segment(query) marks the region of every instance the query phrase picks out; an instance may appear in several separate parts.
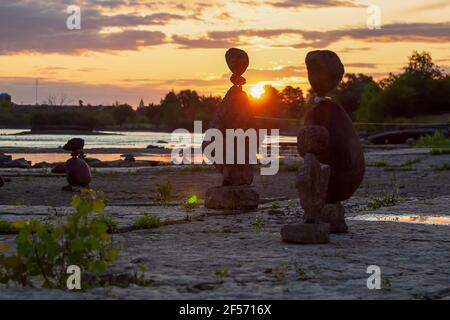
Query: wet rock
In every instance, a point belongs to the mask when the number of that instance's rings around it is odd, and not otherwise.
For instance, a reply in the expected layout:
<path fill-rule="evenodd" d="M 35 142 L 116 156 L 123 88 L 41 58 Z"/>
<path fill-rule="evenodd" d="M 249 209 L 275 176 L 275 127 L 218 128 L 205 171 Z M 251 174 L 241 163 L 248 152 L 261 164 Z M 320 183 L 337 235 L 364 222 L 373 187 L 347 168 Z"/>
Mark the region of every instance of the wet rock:
<path fill-rule="evenodd" d="M 66 173 L 66 164 L 64 163 L 59 163 L 57 164 L 52 168 L 51 172 L 55 174 L 62 174 Z"/>
<path fill-rule="evenodd" d="M 316 50 L 308 53 L 305 61 L 307 66 L 309 82 L 316 93 L 320 96 L 324 96 L 335 88 L 339 83 L 341 81 L 345 71 L 344 67 L 336 53 L 328 50 Z"/>
<path fill-rule="evenodd" d="M 107 162 L 104 162 L 96 158 L 85 158 L 86 163 L 88 163 L 90 167 L 96 168 L 100 168 L 107 167 L 109 166 Z M 120 161 L 122 160 L 117 160 Z"/>
<path fill-rule="evenodd" d="M 6 155 L 2 153 L 0 153 L 0 165 L 1 165 L 8 162 L 12 161 L 12 156 L 10 155 Z"/>
<path fill-rule="evenodd" d="M 31 161 L 27 161 L 27 160 L 23 158 L 19 158 L 8 162 L 4 164 L 5 167 L 12 168 L 18 168 L 27 169 L 31 168 Z"/>
<path fill-rule="evenodd" d="M 124 158 L 124 161 L 134 161 L 136 160 L 133 154 L 123 154 L 120 156 Z"/>
<path fill-rule="evenodd" d="M 248 186 L 220 186 L 211 188 L 206 191 L 205 203 L 205 207 L 211 209 L 239 210 L 243 210 L 247 211 L 252 210 L 257 208 L 259 204 L 259 195 L 252 187 Z"/>
<path fill-rule="evenodd" d="M 52 166 L 52 164 L 44 161 L 45 162 L 40 162 L 33 165 L 32 168 L 44 169 L 45 168 L 51 168 Z"/>
<path fill-rule="evenodd" d="M 330 224 L 330 233 L 348 233 L 348 227 L 345 220 L 345 209 L 339 201 L 338 203 L 326 204 L 322 209 L 320 217 L 320 221 Z"/>
<path fill-rule="evenodd" d="M 232 73 L 238 76 L 240 76 L 245 72 L 249 65 L 249 59 L 248 54 L 244 51 L 240 49 L 234 48 L 232 48 L 227 51 L 225 56 L 227 64 Z"/>
<path fill-rule="evenodd" d="M 71 138 L 63 147 L 63 149 L 67 151 L 76 151 L 83 150 L 85 142 L 84 139 L 78 138 Z"/>
<path fill-rule="evenodd" d="M 73 157 L 66 162 L 67 174 L 67 180 L 70 186 L 77 187 L 88 187 L 92 179 L 91 172 L 88 164 L 82 159 Z"/>
<path fill-rule="evenodd" d="M 299 223 L 301 224 L 296 224 L 286 225 L 282 227 L 280 232 L 283 242 L 302 244 L 322 244 L 329 243 L 329 225 L 325 223 L 311 224 Z"/>

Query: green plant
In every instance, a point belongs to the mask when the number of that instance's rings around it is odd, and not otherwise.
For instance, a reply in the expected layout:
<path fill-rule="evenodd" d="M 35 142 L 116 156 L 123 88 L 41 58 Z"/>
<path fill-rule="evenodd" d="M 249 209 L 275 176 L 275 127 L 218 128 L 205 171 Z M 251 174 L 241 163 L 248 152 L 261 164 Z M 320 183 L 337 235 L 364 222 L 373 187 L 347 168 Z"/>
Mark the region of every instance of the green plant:
<path fill-rule="evenodd" d="M 432 168 L 435 172 L 439 172 L 446 171 L 450 170 L 450 163 L 448 162 L 446 162 L 440 165 L 436 165 L 432 166 Z"/>
<path fill-rule="evenodd" d="M 390 167 L 385 167 L 384 170 L 386 172 L 399 172 L 412 171 L 416 170 L 414 168 L 407 166 L 404 167 L 400 166 L 392 166 Z"/>
<path fill-rule="evenodd" d="M 186 210 L 190 211 L 194 209 L 198 206 L 198 202 L 199 202 L 197 195 L 192 195 L 186 198 L 184 205 Z"/>
<path fill-rule="evenodd" d="M 118 223 L 112 216 L 104 215 L 100 217 L 100 218 L 105 225 L 107 226 L 107 232 L 110 233 L 114 233 L 118 232 Z"/>
<path fill-rule="evenodd" d="M 292 264 L 299 278 L 298 279 L 298 280 L 303 281 L 308 280 L 309 278 L 303 266 L 299 263 L 295 261 Z"/>
<path fill-rule="evenodd" d="M 375 161 L 377 162 L 367 163 L 367 166 L 372 167 L 387 167 L 389 164 L 385 161 Z"/>
<path fill-rule="evenodd" d="M 172 186 L 169 180 L 164 182 L 158 183 L 156 185 L 157 190 L 156 191 L 155 202 L 163 204 L 166 203 L 170 202 L 172 193 Z"/>
<path fill-rule="evenodd" d="M 228 277 L 229 272 L 228 271 L 227 269 L 220 269 L 222 270 L 217 270 L 215 273 L 215 275 L 219 278 L 219 282 L 222 283 L 223 283 L 225 278 Z"/>
<path fill-rule="evenodd" d="M 117 259 L 120 249 L 113 246 L 111 237 L 107 232 L 108 226 L 104 223 L 103 213 L 105 206 L 104 194 L 89 190 L 82 190 L 81 195 L 72 197 L 72 205 L 76 211 L 67 215 L 64 220 L 59 216 L 53 224 L 43 223 L 36 219 L 23 222 L 16 222 L 16 226 L 20 229 L 15 241 L 17 248 L 16 254 L 8 255 L 0 254 L 0 282 L 7 285 L 11 282 L 24 286 L 34 286 L 37 279 L 42 287 L 53 288 L 66 288 L 67 274 L 67 267 L 71 265 L 77 265 L 83 270 L 94 272 L 97 276 L 108 268 L 109 263 Z M 98 213 L 94 216 L 90 216 L 92 212 Z"/>
<path fill-rule="evenodd" d="M 94 170 L 93 173 L 94 177 L 100 177 L 111 178 L 116 177 L 120 174 L 118 172 L 114 171 L 102 171 Z"/>
<path fill-rule="evenodd" d="M 144 215 L 136 219 L 134 223 L 134 227 L 137 229 L 148 229 L 157 228 L 161 226 L 161 221 L 159 217 L 155 215 L 151 214 L 144 214 Z"/>
<path fill-rule="evenodd" d="M 287 273 L 292 264 L 292 263 L 288 262 L 290 263 L 284 263 L 277 266 L 272 269 L 272 272 L 276 279 L 281 282 L 285 281 L 287 276 Z"/>
<path fill-rule="evenodd" d="M 382 276 L 382 287 L 389 290 L 390 288 L 391 290 L 392 284 L 392 280 L 391 276 Z"/>
<path fill-rule="evenodd" d="M 9 234 L 14 234 L 18 232 L 18 230 L 16 226 L 12 223 L 8 221 L 1 219 L 0 220 L 0 234 L 4 235 Z"/>
<path fill-rule="evenodd" d="M 47 168 L 43 168 L 41 171 L 42 175 L 47 176 L 51 175 L 51 171 Z"/>
<path fill-rule="evenodd" d="M 273 202 L 271 206 L 271 208 L 275 210 L 280 208 L 280 206 L 281 202 L 278 200 L 277 200 Z"/>
<path fill-rule="evenodd" d="M 450 139 L 448 139 L 445 135 L 438 131 L 437 131 L 432 135 L 427 135 L 422 137 L 417 141 L 416 146 L 417 147 L 438 148 L 446 147 L 450 147 Z"/>
<path fill-rule="evenodd" d="M 450 148 L 440 149 L 434 149 L 434 148 L 430 150 L 430 154 L 434 156 L 442 155 L 446 155 L 450 154 Z"/>
<path fill-rule="evenodd" d="M 422 161 L 424 159 L 421 157 L 416 157 L 418 158 L 410 159 L 406 160 L 403 164 L 399 165 L 402 167 L 411 167 L 413 165 L 418 163 Z"/>
<path fill-rule="evenodd" d="M 261 219 L 258 217 L 256 217 L 254 222 L 253 223 L 253 227 L 256 229 L 254 230 L 258 232 L 262 231 L 263 227 L 263 223 Z"/>
<path fill-rule="evenodd" d="M 376 210 L 383 207 L 388 207 L 396 205 L 398 202 L 398 195 L 397 193 L 393 193 L 387 195 L 382 198 L 373 198 L 373 202 L 371 202 L 367 207 L 371 210 Z"/>
<path fill-rule="evenodd" d="M 377 198 L 371 197 L 373 201 L 368 205 L 368 209 L 371 210 L 376 210 L 382 207 L 388 207 L 396 205 L 399 201 L 399 188 L 397 184 L 396 185 L 396 181 L 395 174 L 392 181 L 392 192 L 387 194 L 381 198 Z"/>

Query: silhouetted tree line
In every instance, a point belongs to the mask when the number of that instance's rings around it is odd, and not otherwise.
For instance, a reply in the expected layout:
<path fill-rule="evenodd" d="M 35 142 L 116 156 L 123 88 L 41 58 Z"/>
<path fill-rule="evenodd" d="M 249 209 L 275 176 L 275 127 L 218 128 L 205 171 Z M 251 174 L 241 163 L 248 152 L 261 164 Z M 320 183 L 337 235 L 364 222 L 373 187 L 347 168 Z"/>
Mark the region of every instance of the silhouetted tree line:
<path fill-rule="evenodd" d="M 53 105 L 33 106 L 19 106 L 7 103 L 0 104 L 0 126 L 29 126 L 37 130 L 55 127 L 79 128 L 88 130 L 97 129 L 139 129 L 172 130 L 176 128 L 192 129 L 194 120 L 202 120 L 206 124 L 210 121 L 221 101 L 221 97 L 200 95 L 194 90 L 183 90 L 177 93 L 171 90 L 158 104 L 151 104 L 134 110 L 130 105 L 116 103 L 111 106 L 85 106 L 80 102 L 79 106 L 57 106 Z M 406 118 L 420 115 L 439 114 L 450 111 L 450 77 L 435 65 L 429 53 L 414 52 L 410 58 L 408 64 L 400 74 L 390 74 L 387 78 L 377 82 L 370 76 L 362 74 L 347 74 L 344 80 L 331 95 L 343 106 L 354 120 L 365 122 L 379 122 L 398 117 Z M 315 96 L 311 90 L 305 95 L 301 89 L 289 86 L 280 91 L 271 85 L 267 85 L 260 99 L 250 98 L 252 108 L 257 120 L 255 127 L 290 129 L 297 128 L 308 109 L 314 105 L 311 98 Z"/>

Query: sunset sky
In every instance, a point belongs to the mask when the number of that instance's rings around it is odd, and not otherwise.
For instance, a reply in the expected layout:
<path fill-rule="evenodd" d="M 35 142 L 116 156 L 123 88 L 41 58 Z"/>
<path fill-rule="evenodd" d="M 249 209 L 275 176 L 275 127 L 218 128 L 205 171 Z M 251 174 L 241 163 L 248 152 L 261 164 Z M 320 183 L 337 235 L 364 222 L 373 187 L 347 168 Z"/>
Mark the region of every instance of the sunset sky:
<path fill-rule="evenodd" d="M 188 0 L 181 1 L 120 0 L 0 0 L 0 91 L 11 94 L 15 103 L 31 104 L 35 102 L 35 78 L 40 79 L 39 103 L 51 95 L 67 95 L 71 103 L 76 104 L 80 98 L 87 104 L 110 104 L 117 101 L 137 106 L 142 97 L 146 103 L 158 102 L 168 90 L 194 89 L 204 94 L 223 95 L 231 84 L 228 79 L 230 75 L 223 56 L 229 47 L 238 47 L 247 51 L 250 57 L 250 66 L 246 74 L 248 91 L 260 82 L 270 83 L 279 88 L 289 85 L 300 86 L 303 90 L 308 90 L 304 61 L 307 52 L 316 49 L 331 49 L 339 54 L 348 72 L 372 74 L 376 78 L 401 70 L 413 50 L 429 51 L 437 64 L 450 72 L 450 0 L 413 0 L 403 1 L 381 0 L 368 1 L 336 0 Z M 81 6 L 81 30 L 70 31 L 66 28 L 67 6 L 75 4 Z M 369 3 L 381 7 L 382 23 L 381 30 L 369 30 L 366 23 L 369 15 L 366 11 Z"/>

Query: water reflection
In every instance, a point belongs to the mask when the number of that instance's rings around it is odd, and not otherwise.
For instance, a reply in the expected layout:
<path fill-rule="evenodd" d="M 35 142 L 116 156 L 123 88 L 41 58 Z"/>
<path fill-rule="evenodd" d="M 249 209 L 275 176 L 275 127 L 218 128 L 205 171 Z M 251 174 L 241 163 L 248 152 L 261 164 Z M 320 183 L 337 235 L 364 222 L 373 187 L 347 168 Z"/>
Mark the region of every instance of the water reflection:
<path fill-rule="evenodd" d="M 415 223 L 423 224 L 440 225 L 450 225 L 450 216 L 429 216 L 407 215 L 387 215 L 373 214 L 364 215 L 353 217 L 348 218 L 349 220 L 368 221 L 383 221 L 394 222 Z"/>

